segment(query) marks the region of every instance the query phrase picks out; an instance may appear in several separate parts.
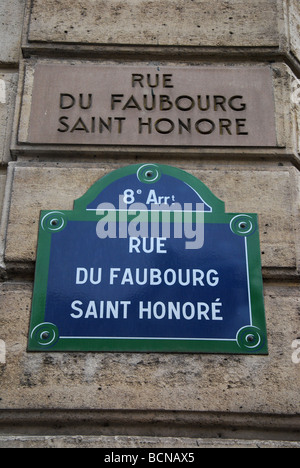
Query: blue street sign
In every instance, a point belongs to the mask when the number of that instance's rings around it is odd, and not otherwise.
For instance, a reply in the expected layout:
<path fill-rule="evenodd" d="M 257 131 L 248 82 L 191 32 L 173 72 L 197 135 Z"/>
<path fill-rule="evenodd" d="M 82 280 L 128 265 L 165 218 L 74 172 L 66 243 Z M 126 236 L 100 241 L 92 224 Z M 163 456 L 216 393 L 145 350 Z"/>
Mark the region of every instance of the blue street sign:
<path fill-rule="evenodd" d="M 267 354 L 267 348 L 257 214 L 225 214 L 223 202 L 216 198 L 202 182 L 181 170 L 161 165 L 147 164 L 131 166 L 113 172 L 94 184 L 83 197 L 74 202 L 74 211 L 45 211 L 41 213 L 35 284 L 28 350 L 33 351 L 141 351 L 239 353 Z"/>

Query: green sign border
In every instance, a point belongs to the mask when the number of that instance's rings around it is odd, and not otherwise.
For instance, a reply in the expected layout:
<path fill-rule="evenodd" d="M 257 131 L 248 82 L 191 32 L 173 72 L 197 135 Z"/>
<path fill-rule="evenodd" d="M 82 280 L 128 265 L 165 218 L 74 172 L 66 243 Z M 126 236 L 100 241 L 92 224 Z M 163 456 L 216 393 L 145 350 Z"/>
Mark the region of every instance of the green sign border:
<path fill-rule="evenodd" d="M 41 211 L 33 298 L 28 345 L 28 351 L 103 352 L 164 352 L 254 354 L 268 354 L 267 335 L 265 317 L 258 222 L 257 214 L 248 214 L 225 213 L 225 203 L 219 199 L 198 179 L 184 171 L 170 166 L 154 164 L 138 164 L 116 170 L 100 179 L 80 198 L 76 200 L 72 211 L 59 210 Z M 109 185 L 119 179 L 132 174 L 137 174 L 140 181 L 149 184 L 154 183 L 163 173 L 186 183 L 196 191 L 206 203 L 212 207 L 212 212 L 204 212 L 204 224 L 210 223 L 229 224 L 232 230 L 236 235 L 245 237 L 249 271 L 248 272 L 252 320 L 252 326 L 243 327 L 238 333 L 235 340 L 223 340 L 201 339 L 197 340 L 183 339 L 144 339 L 67 338 L 60 338 L 58 329 L 54 324 L 44 322 L 46 302 L 51 241 L 52 236 L 63 229 L 68 221 L 93 221 L 98 222 L 100 218 L 95 211 L 86 211 L 87 206 Z"/>

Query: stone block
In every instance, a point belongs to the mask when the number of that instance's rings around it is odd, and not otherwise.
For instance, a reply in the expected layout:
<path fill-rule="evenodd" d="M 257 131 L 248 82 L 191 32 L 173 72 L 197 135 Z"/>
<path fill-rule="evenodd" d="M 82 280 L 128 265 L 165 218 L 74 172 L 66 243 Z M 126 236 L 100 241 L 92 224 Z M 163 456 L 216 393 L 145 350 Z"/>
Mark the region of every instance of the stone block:
<path fill-rule="evenodd" d="M 299 139 L 298 125 L 297 120 L 299 116 L 298 96 L 296 90 L 299 81 L 288 66 L 284 64 L 277 63 L 273 65 L 273 79 L 274 85 L 273 87 L 275 103 L 275 122 L 277 134 L 277 140 L 280 147 L 285 148 L 285 152 L 295 154 L 296 158 L 299 159 L 298 151 Z"/>
<path fill-rule="evenodd" d="M 17 84 L 17 73 L 6 73 L 0 71 L 0 165 L 5 164 L 10 160 L 10 150 L 11 136 L 13 116 L 16 92 Z"/>
<path fill-rule="evenodd" d="M 96 63 L 82 63 L 76 64 L 54 62 L 35 64 L 34 79 L 28 133 L 23 141 L 19 133 L 19 141 L 30 144 L 53 145 L 133 146 L 148 147 L 166 146 L 203 147 L 207 146 L 222 147 L 273 147 L 277 145 L 275 130 L 274 119 L 270 120 L 275 111 L 270 67 L 209 67 L 185 66 L 169 67 L 165 66 L 103 65 Z M 22 128 L 27 128 L 22 118 Z"/>
<path fill-rule="evenodd" d="M 261 248 L 264 273 L 268 275 L 296 275 L 297 264 L 296 245 L 296 234 L 299 230 L 296 204 L 298 193 L 299 175 L 296 169 L 291 166 L 281 167 L 276 164 L 258 168 L 250 164 L 242 166 L 215 165 L 211 163 L 197 168 L 191 160 L 178 164 L 178 161 L 169 160 L 164 162 L 190 172 L 204 182 L 216 196 L 225 202 L 226 212 L 251 212 L 259 214 Z M 6 264 L 35 262 L 40 210 L 45 209 L 49 210 L 54 209 L 69 210 L 73 208 L 73 201 L 83 195 L 94 182 L 120 165 L 104 164 L 98 165 L 79 164 L 71 165 L 44 163 L 39 166 L 11 162 L 10 169 L 13 173 L 13 183 L 5 255 Z M 128 165 L 129 161 L 121 164 Z"/>
<path fill-rule="evenodd" d="M 300 5 L 298 0 L 289 0 L 289 13 L 290 35 L 290 40 L 291 44 L 290 45 L 292 54 L 300 60 Z"/>
<path fill-rule="evenodd" d="M 128 0 L 122 2 L 118 0 L 95 2 L 88 0 L 75 0 L 60 2 L 53 0 L 32 0 L 32 9 L 28 34 L 28 42 L 109 44 L 128 45 L 156 45 L 213 46 L 217 47 L 224 46 L 234 47 L 245 46 L 261 47 L 266 46 L 277 46 L 279 42 L 279 35 L 277 18 L 278 12 L 278 0 L 253 0 L 248 4 L 240 0 L 221 1 L 213 0 L 179 0 L 175 2 L 168 0 L 154 0 L 150 1 Z"/>
<path fill-rule="evenodd" d="M 211 438 L 159 437 L 131 436 L 29 436 L 9 436 L 5 435 L 0 437 L 0 448 L 86 448 L 102 448 L 134 449 L 138 448 L 147 449 L 162 449 L 176 449 L 174 448 L 185 449 L 190 448 L 194 450 L 208 448 L 212 449 L 221 448 L 269 448 L 288 448 L 295 449 L 300 448 L 300 442 L 264 440 L 215 439 Z M 194 452 L 190 452 L 185 458 L 191 462 L 195 459 Z M 158 458 L 159 462 L 164 462 L 164 454 L 159 452 Z M 174 460 L 183 459 L 183 455 L 173 454 Z M 124 458 L 125 461 L 130 460 L 133 464 L 135 459 Z M 150 461 L 153 462 L 153 455 L 148 454 Z M 107 452 L 111 461 L 112 453 Z M 147 454 L 142 454 L 146 458 Z M 117 457 L 113 459 L 119 460 Z"/>
<path fill-rule="evenodd" d="M 52 87 L 53 98 L 49 98 L 43 87 L 45 80 L 37 81 L 44 66 L 49 66 L 52 73 L 57 65 L 57 76 L 61 76 L 61 83 L 69 81 L 70 68 L 77 66 L 81 77 L 81 83 L 85 83 L 84 73 L 92 73 L 93 77 L 99 68 L 99 73 L 113 73 L 115 67 L 115 73 L 121 80 L 123 67 L 119 64 L 108 67 L 106 63 L 96 65 L 86 61 L 75 61 L 71 62 L 54 60 L 35 63 L 30 60 L 26 62 L 24 73 L 24 86 L 19 90 L 22 100 L 15 119 L 12 149 L 14 154 L 46 152 L 60 156 L 68 151 L 78 155 L 86 154 L 90 155 L 121 151 L 127 154 L 129 149 L 137 153 L 156 153 L 167 144 L 172 153 L 181 155 L 187 152 L 201 157 L 203 153 L 214 155 L 221 153 L 228 154 L 228 147 L 232 147 L 231 154 L 241 157 L 248 155 L 254 158 L 263 155 L 272 158 L 279 156 L 298 163 L 299 159 L 298 147 L 299 143 L 297 116 L 299 112 L 299 106 L 295 104 L 295 87 L 299 83 L 288 66 L 280 63 L 261 67 L 251 65 L 238 67 L 221 67 L 222 73 L 233 73 L 237 85 L 232 87 L 232 77 L 229 93 L 250 95 L 256 99 L 248 97 L 245 114 L 248 135 L 238 135 L 219 129 L 221 119 L 227 118 L 238 119 L 243 113 L 224 110 L 201 112 L 194 107 L 188 113 L 172 108 L 170 112 L 163 112 L 158 109 L 144 114 L 137 108 L 133 109 L 135 101 L 129 101 L 129 108 L 124 111 L 119 103 L 121 118 L 117 110 L 111 111 L 111 97 L 109 93 L 98 98 L 90 110 L 81 111 L 77 102 L 74 109 L 61 110 L 60 106 L 68 107 L 73 102 L 69 100 L 60 104 L 60 93 L 71 93 L 68 87 L 63 86 L 64 92 L 59 85 L 55 94 Z M 138 129 L 138 122 L 142 116 L 147 122 L 147 117 L 159 118 L 171 117 L 174 126 L 170 134 L 164 134 L 166 128 L 152 129 L 152 136 L 145 127 Z M 213 119 L 217 122 L 214 133 L 202 135 L 193 127 L 199 116 L 199 112 L 201 117 Z M 98 128 L 100 116 L 107 123 L 108 115 L 113 115 L 115 120 L 113 129 Z M 259 110 L 255 103 L 260 94 L 265 97 L 261 100 L 264 111 L 259 113 L 261 125 L 257 129 L 257 121 L 253 117 Z M 213 67 L 204 67 L 202 78 L 209 79 L 209 72 L 217 83 L 218 70 Z M 188 116 L 192 122 L 190 132 L 177 128 L 178 118 L 186 121 Z M 177 77 L 181 81 L 189 75 L 183 65 L 173 66 Z M 132 67 L 132 73 L 138 72 L 141 68 L 145 69 L 145 64 L 140 63 L 135 66 L 126 66 L 127 75 Z M 72 83 L 72 93 L 79 96 L 83 88 Z M 265 78 L 253 87 L 255 80 L 255 73 Z M 128 91 L 125 85 L 119 84 L 116 93 Z M 179 92 L 174 89 L 174 97 L 189 91 L 181 87 Z M 127 119 L 121 130 L 116 118 Z M 252 76 L 251 90 L 245 85 Z M 97 90 L 97 80 L 92 79 L 93 85 Z M 184 101 L 183 106 L 189 105 L 191 101 Z M 132 124 L 135 131 L 129 132 Z M 172 90 L 161 90 L 162 94 Z M 44 132 L 41 120 L 46 127 Z M 197 69 L 201 74 L 201 65 Z M 244 148 L 241 156 L 240 147 Z M 148 68 L 153 72 L 153 66 Z M 216 84 L 213 89 L 219 89 Z"/>
<path fill-rule="evenodd" d="M 1 2 L 0 7 L 0 22 L 1 20 L 0 39 L 1 46 L 0 55 L 0 63 L 4 64 L 18 63 L 20 52 L 21 37 L 23 25 L 23 20 L 25 1 L 23 0 L 10 0 L 8 1 Z"/>
<path fill-rule="evenodd" d="M 55 411 L 61 409 L 138 411 L 133 418 L 140 414 L 147 425 L 154 415 L 146 412 L 142 417 L 142 411 L 159 411 L 161 422 L 175 414 L 166 415 L 165 411 L 191 412 L 189 417 L 195 422 L 196 414 L 203 413 L 217 423 L 220 415 L 232 413 L 231 419 L 242 413 L 246 427 L 250 414 L 269 415 L 293 416 L 299 413 L 299 387 L 300 383 L 298 342 L 299 338 L 299 288 L 265 285 L 265 300 L 269 347 L 269 356 L 140 353 L 27 353 L 26 349 L 32 292 L 31 284 L 0 284 L 0 339 L 6 344 L 6 363 L 0 362 L 1 387 L 0 394 L 0 410 L 50 410 L 57 423 Z M 92 424 L 91 415 L 85 419 Z M 40 425 L 41 414 L 36 414 Z M 107 411 L 107 422 L 110 417 Z M 30 413 L 25 417 L 30 418 Z"/>

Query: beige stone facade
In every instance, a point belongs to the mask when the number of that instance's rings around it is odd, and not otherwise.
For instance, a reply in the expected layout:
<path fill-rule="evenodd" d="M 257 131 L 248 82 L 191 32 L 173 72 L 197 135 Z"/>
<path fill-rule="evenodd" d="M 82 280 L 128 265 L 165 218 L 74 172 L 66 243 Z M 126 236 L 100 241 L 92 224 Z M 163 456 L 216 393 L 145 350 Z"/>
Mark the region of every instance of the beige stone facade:
<path fill-rule="evenodd" d="M 147 448 L 246 447 L 300 447 L 300 238 L 300 80 L 300 9 L 298 0 L 210 0 L 96 1 L 88 0 L 12 0 L 0 6 L 0 36 L 2 45 L 0 55 L 0 269 L 0 447 L 143 447 Z M 56 209 L 71 210 L 75 199 L 81 197 L 93 183 L 113 170 L 133 163 L 156 162 L 177 167 L 191 173 L 207 185 L 225 204 L 227 212 L 258 213 L 269 351 L 268 356 L 161 353 L 30 353 L 26 352 L 32 297 L 40 210 Z M 214 146 L 194 147 L 175 145 L 166 149 L 162 146 L 98 145 L 33 144 L 27 139 L 32 101 L 32 92 L 36 67 L 46 63 L 74 65 L 92 64 L 123 67 L 128 66 L 205 67 L 262 68 L 270 72 L 275 113 L 268 117 L 276 135 L 276 143 L 271 146 L 228 147 Z"/>

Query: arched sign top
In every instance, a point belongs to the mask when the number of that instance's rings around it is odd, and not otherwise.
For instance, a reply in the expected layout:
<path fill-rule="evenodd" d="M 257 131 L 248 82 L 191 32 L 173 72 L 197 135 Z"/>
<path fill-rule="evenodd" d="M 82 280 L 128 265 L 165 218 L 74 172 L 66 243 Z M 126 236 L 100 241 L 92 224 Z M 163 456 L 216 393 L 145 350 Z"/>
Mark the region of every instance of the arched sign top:
<path fill-rule="evenodd" d="M 96 211 L 101 204 L 109 203 L 114 206 L 116 210 L 126 210 L 131 205 L 138 203 L 141 209 L 144 204 L 145 210 L 149 210 L 154 205 L 158 210 L 160 206 L 167 205 L 172 207 L 172 211 L 195 211 L 209 213 L 224 213 L 224 202 L 219 199 L 209 190 L 207 186 L 198 179 L 182 170 L 165 165 L 151 164 L 143 164 L 139 165 L 134 165 L 116 170 L 100 179 L 79 199 L 74 202 L 74 209 L 79 210 Z"/>

